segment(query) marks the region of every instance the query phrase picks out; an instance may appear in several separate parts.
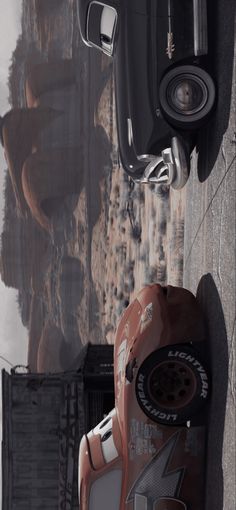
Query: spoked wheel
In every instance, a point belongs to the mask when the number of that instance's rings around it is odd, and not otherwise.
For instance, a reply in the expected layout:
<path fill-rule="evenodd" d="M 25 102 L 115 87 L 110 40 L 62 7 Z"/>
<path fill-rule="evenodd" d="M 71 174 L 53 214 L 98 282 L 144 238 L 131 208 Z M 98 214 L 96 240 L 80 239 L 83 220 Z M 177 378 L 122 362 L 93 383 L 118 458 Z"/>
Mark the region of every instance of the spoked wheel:
<path fill-rule="evenodd" d="M 152 420 L 165 424 L 174 425 L 184 423 L 191 419 L 201 408 L 206 403 L 209 391 L 209 381 L 207 371 L 192 346 L 181 345 L 169 347 L 165 347 L 154 352 L 144 361 L 139 370 L 136 381 L 136 395 L 141 408 Z"/>
<path fill-rule="evenodd" d="M 211 112 L 213 108 L 215 100 L 215 85 L 210 75 L 204 70 L 196 66 L 180 66 L 171 70 L 165 75 L 160 84 L 159 93 L 160 104 L 165 115 L 171 123 L 184 129 L 195 129 L 204 123 Z"/>

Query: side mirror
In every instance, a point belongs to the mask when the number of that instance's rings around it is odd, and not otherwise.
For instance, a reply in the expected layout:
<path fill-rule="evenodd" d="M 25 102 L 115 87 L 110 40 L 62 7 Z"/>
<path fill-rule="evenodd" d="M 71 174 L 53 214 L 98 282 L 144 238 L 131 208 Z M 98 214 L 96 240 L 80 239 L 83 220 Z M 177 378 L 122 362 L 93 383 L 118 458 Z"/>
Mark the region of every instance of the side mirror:
<path fill-rule="evenodd" d="M 116 10 L 112 7 L 104 5 L 101 16 L 100 31 L 101 46 L 104 52 L 111 56 L 112 56 L 113 52 L 114 41 L 117 21 L 117 14 Z"/>

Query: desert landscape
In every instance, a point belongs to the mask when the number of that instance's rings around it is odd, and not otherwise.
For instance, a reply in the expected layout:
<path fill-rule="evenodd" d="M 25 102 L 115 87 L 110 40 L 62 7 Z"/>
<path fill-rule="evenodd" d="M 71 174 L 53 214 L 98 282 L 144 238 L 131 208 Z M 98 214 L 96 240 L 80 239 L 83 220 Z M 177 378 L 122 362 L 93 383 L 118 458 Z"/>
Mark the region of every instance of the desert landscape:
<path fill-rule="evenodd" d="M 113 70 L 111 61 L 95 51 L 91 52 L 82 42 L 79 35 L 75 0 L 23 0 L 22 31 L 13 54 L 9 75 L 9 99 L 12 109 L 26 109 L 53 106 L 61 115 L 41 132 L 37 144 L 31 143 L 16 174 L 14 164 L 5 166 L 5 185 L 4 224 L 1 236 L 0 261 L 1 278 L 4 284 L 17 290 L 19 314 L 28 332 L 28 366 L 32 372 L 57 372 L 69 369 L 86 343 L 113 344 L 116 327 L 122 312 L 141 287 L 149 282 L 158 281 L 163 284 L 182 285 L 194 294 L 205 316 L 208 348 L 210 353 L 211 395 L 209 406 L 208 440 L 206 460 L 206 510 L 233 510 L 235 506 L 235 449 L 232 442 L 235 432 L 235 294 L 235 119 L 235 4 L 234 0 L 209 2 L 209 52 L 212 75 L 217 85 L 217 101 L 215 111 L 208 125 L 200 131 L 192 156 L 189 180 L 182 191 L 174 191 L 163 186 L 141 186 L 131 181 L 121 167 L 116 132 Z M 44 65 L 49 69 L 44 78 L 48 86 L 37 91 L 32 90 L 27 100 L 26 81 L 37 66 Z M 47 200 L 37 200 L 37 181 L 29 178 L 31 167 L 37 175 L 39 159 L 45 157 L 39 182 Z M 63 189 L 60 179 L 67 172 L 79 181 L 73 189 Z M 69 160 L 74 149 L 76 155 L 73 164 L 52 165 L 52 172 L 48 171 L 60 152 Z M 71 70 L 61 74 L 62 80 L 52 86 L 54 64 L 60 70 L 64 65 Z M 22 184 L 23 166 L 25 171 L 24 190 Z M 52 150 L 52 161 L 48 154 Z"/>
<path fill-rule="evenodd" d="M 112 76 L 103 93 L 99 103 L 96 118 L 96 122 L 103 126 L 109 138 L 112 122 L 112 143 L 113 165 L 110 181 L 110 193 L 107 222 L 105 216 L 105 210 L 102 209 L 98 220 L 92 231 L 92 276 L 101 305 L 100 312 L 105 330 L 105 337 L 108 342 L 112 342 L 118 319 L 124 308 L 142 286 L 156 281 L 165 284 L 181 285 L 183 276 L 184 211 L 185 197 L 185 191 L 174 191 L 164 185 L 146 185 L 133 182 L 125 173 L 119 163 L 119 156 L 115 120 L 113 86 Z M 106 184 L 101 183 L 101 195 Z M 101 238 L 101 231 L 106 235 Z M 105 287 L 100 282 L 105 282 Z"/>
<path fill-rule="evenodd" d="M 6 170 L 4 226 L 1 241 L 1 277 L 5 284 L 18 290 L 19 312 L 29 332 L 28 364 L 33 371 L 55 371 L 68 369 L 82 347 L 86 343 L 113 343 L 117 323 L 122 312 L 142 286 L 157 281 L 163 284 L 183 285 L 183 267 L 185 191 L 174 191 L 163 185 L 141 185 L 132 181 L 123 170 L 119 160 L 115 115 L 114 82 L 112 64 L 108 57 L 88 51 L 80 39 L 74 2 L 61 2 L 50 5 L 36 1 L 23 3 L 22 34 L 13 55 L 9 81 L 12 108 L 46 108 L 51 107 L 64 114 L 53 118 L 40 134 L 36 154 L 34 147 L 24 166 L 23 191 L 14 175 L 14 167 L 10 176 Z M 49 199 L 58 184 L 58 176 L 65 172 L 65 183 L 61 185 L 67 188 L 67 173 L 72 164 L 75 176 L 78 170 L 79 184 L 68 190 L 61 190 L 59 196 Z M 53 150 L 56 156 L 43 156 L 47 165 L 37 178 L 36 168 L 38 150 Z M 45 88 L 41 88 L 33 74 L 43 68 Z M 63 79 L 58 79 L 58 83 L 52 83 L 54 72 L 60 73 L 61 65 L 64 69 Z M 66 164 L 60 170 L 56 159 L 61 150 Z M 19 214 L 19 201 L 24 203 L 26 214 Z M 35 194 L 40 186 L 42 199 L 41 206 Z"/>

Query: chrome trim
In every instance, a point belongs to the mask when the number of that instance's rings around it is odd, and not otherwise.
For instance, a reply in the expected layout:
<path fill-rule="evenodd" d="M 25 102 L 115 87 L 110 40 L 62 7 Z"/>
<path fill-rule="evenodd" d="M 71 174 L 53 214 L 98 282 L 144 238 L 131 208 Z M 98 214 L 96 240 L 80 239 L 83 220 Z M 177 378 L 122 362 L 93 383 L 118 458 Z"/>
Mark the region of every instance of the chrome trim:
<path fill-rule="evenodd" d="M 172 154 L 175 166 L 175 175 L 172 181 L 172 189 L 181 189 L 186 183 L 188 179 L 189 175 L 189 167 L 184 148 L 178 137 L 173 137 L 171 141 Z"/>
<path fill-rule="evenodd" d="M 132 122 L 130 118 L 127 118 L 127 122 L 128 136 L 128 140 L 129 146 L 131 146 L 133 141 L 133 135 Z"/>
<path fill-rule="evenodd" d="M 167 44 L 166 53 L 169 59 L 171 60 L 173 58 L 173 54 L 175 50 L 175 46 L 173 32 L 168 32 L 167 35 Z"/>
<path fill-rule="evenodd" d="M 86 46 L 91 48 L 92 46 L 83 36 L 80 30 L 80 35 L 83 42 Z"/>
<path fill-rule="evenodd" d="M 173 155 L 172 148 L 167 148 L 162 151 L 163 163 L 167 166 L 169 174 L 169 180 L 168 184 L 172 184 L 173 181 L 175 177 L 175 163 Z"/>
<path fill-rule="evenodd" d="M 148 156 L 151 158 L 143 173 L 142 177 L 134 179 L 135 182 L 143 184 L 150 183 L 171 185 L 173 189 L 181 189 L 187 182 L 189 175 L 189 171 L 188 162 L 185 150 L 180 139 L 174 136 L 171 140 L 171 147 L 168 147 L 162 151 L 161 156 L 143 155 L 140 157 Z M 156 175 L 152 175 L 156 169 Z"/>
<path fill-rule="evenodd" d="M 96 4 L 100 5 L 104 7 L 108 7 L 112 10 L 115 11 L 115 21 L 113 30 L 113 34 L 115 34 L 117 25 L 118 14 L 115 8 L 96 0 L 94 0 L 89 4 L 86 22 L 86 28 L 87 42 L 87 46 L 92 47 L 94 47 L 98 49 L 108 56 L 112 57 L 113 53 L 114 45 L 114 38 L 113 36 L 112 43 L 110 46 L 110 49 L 106 48 L 103 45 L 99 46 L 90 41 L 89 42 L 88 33 L 88 23 L 90 10 L 92 5 Z"/>
<path fill-rule="evenodd" d="M 144 184 L 145 183 L 150 183 L 150 182 L 158 184 L 159 183 L 171 184 L 169 177 L 168 169 L 168 164 L 164 164 L 162 156 L 155 156 L 146 167 L 145 169 L 142 177 L 134 179 L 135 182 Z M 156 175 L 152 177 L 152 174 L 161 163 L 163 163 L 160 167 Z"/>
<path fill-rule="evenodd" d="M 173 52 L 175 51 L 174 36 L 172 28 L 173 9 L 173 5 L 172 0 L 168 0 L 168 27 L 167 40 L 167 44 L 166 53 L 169 59 L 171 60 L 173 56 Z"/>
<path fill-rule="evenodd" d="M 207 54 L 208 50 L 208 42 L 207 19 L 207 7 L 206 0 L 193 0 L 193 9 L 194 31 L 194 55 L 197 56 Z"/>
<path fill-rule="evenodd" d="M 141 155 L 137 155 L 137 159 L 141 162 L 149 162 L 153 160 L 153 158 L 154 160 L 156 156 L 155 155 L 147 154 L 143 154 Z"/>

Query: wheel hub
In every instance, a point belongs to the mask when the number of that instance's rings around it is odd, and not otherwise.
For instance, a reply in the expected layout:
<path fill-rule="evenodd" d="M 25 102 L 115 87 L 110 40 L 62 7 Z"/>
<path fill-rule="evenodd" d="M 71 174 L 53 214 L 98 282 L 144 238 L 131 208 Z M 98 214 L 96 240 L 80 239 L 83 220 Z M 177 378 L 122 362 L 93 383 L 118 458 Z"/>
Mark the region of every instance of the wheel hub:
<path fill-rule="evenodd" d="M 185 406 L 192 400 L 196 390 L 196 380 L 193 372 L 187 365 L 178 361 L 167 361 L 160 364 L 156 367 L 154 369 L 150 375 L 149 382 L 149 388 L 152 398 L 158 405 L 169 409 L 178 408 Z"/>
<path fill-rule="evenodd" d="M 177 113 L 181 113 L 185 115 L 191 115 L 203 109 L 208 99 L 208 93 L 207 88 L 205 84 L 200 78 L 196 76 L 193 78 L 189 76 L 185 75 L 181 75 L 173 80 L 169 83 L 167 90 L 167 100 L 170 107 L 174 109 Z"/>

